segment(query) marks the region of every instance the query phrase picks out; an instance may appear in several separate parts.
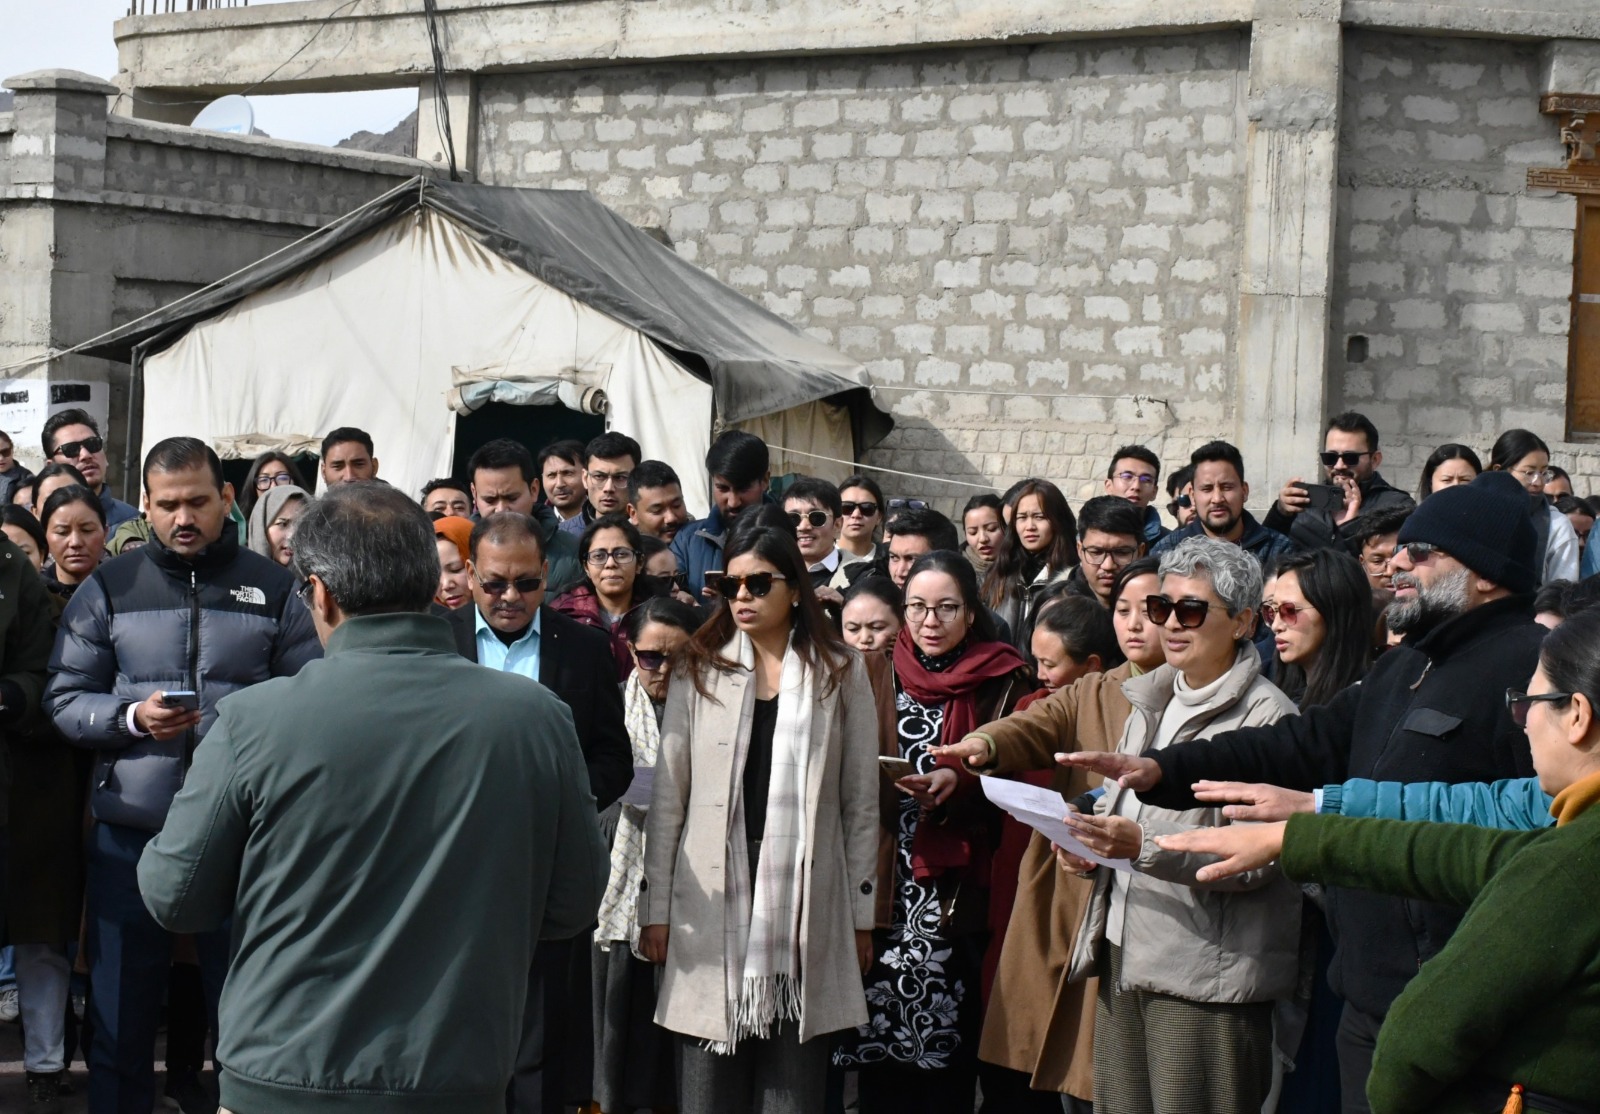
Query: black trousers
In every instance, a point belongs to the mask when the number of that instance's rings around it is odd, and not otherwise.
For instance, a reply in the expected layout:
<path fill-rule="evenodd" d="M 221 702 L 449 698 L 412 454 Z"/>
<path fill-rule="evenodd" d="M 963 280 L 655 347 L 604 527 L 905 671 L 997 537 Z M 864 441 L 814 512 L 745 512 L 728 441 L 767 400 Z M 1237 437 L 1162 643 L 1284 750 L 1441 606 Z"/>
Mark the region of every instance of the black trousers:
<path fill-rule="evenodd" d="M 590 936 L 588 932 L 570 940 L 540 942 L 531 968 L 516 1069 L 506 1095 L 509 1114 L 552 1114 L 591 1102 L 593 1087 L 593 998 Z"/>
<path fill-rule="evenodd" d="M 1367 1080 L 1371 1070 L 1376 1040 L 1384 1018 L 1366 1014 L 1346 1001 L 1336 1039 L 1339 1064 L 1342 1114 L 1371 1114 L 1366 1093 Z"/>

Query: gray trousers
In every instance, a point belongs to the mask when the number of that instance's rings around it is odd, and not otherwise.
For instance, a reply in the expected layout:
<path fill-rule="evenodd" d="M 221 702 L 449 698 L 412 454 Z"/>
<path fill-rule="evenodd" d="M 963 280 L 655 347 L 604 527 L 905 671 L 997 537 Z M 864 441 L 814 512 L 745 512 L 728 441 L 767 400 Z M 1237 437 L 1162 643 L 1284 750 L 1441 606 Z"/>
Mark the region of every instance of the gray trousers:
<path fill-rule="evenodd" d="M 681 1037 L 679 1062 L 680 1114 L 823 1114 L 831 1040 L 824 1035 L 802 1043 L 797 1040 L 797 1027 L 788 1023 L 772 1038 L 741 1041 L 732 1055 L 721 1055 L 706 1050 L 698 1039 Z"/>

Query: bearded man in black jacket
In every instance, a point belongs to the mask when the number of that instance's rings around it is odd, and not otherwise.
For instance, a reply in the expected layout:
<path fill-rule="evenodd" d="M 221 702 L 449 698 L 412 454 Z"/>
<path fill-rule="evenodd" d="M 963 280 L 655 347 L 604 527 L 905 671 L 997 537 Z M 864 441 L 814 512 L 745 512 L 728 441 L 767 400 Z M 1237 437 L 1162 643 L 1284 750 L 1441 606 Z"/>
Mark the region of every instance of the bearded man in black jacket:
<path fill-rule="evenodd" d="M 1396 599 L 1388 614 L 1390 625 L 1405 641 L 1382 656 L 1364 681 L 1341 692 L 1330 702 L 1266 727 L 1239 730 L 1138 756 L 1082 753 L 1064 761 L 1118 779 L 1147 803 L 1170 809 L 1203 808 L 1191 788 L 1199 780 L 1266 783 L 1305 792 L 1355 777 L 1394 782 L 1487 782 L 1533 775 L 1528 738 L 1512 720 L 1504 701 L 1507 688 L 1525 688 L 1536 666 L 1544 630 L 1534 622 L 1531 596 L 1538 573 L 1536 543 L 1525 491 L 1505 472 L 1489 472 L 1469 484 L 1430 496 L 1403 525 L 1393 563 Z M 1346 1004 L 1338 1037 L 1343 1110 L 1348 1114 L 1367 1114 L 1365 1086 L 1377 1033 L 1388 1008 L 1420 966 L 1443 947 L 1462 917 L 1462 909 L 1349 889 L 1329 888 L 1326 909 L 1336 945 L 1329 979 Z"/>

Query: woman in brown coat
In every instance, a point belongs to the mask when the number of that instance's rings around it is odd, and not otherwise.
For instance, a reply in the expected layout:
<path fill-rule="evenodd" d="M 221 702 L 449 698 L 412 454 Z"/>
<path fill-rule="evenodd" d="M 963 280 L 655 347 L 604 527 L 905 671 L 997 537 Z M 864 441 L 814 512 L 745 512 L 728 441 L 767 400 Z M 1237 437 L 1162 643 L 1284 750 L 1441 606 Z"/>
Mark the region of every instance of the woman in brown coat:
<path fill-rule="evenodd" d="M 1093 978 L 1075 983 L 1067 982 L 1072 947 L 1093 891 L 1093 881 L 1061 868 L 1048 839 L 1034 832 L 1021 864 L 1017 893 L 978 1051 L 983 1061 L 1029 1074 L 1034 1090 L 1061 1093 L 1088 1106 L 1093 1097 L 1092 1046 L 1097 984 Z M 1123 681 L 1161 665 L 1163 653 L 1159 632 L 1145 617 L 1144 598 L 1160 592 L 1156 561 L 1146 558 L 1131 563 L 1120 575 L 1110 601 L 1119 645 L 1128 661 L 1110 672 L 1090 674 L 1013 715 L 981 727 L 958 744 L 941 749 L 941 756 L 957 759 L 984 774 L 1014 774 L 1047 768 L 1056 772 L 1055 787 L 1068 801 L 1098 786 L 1099 777 L 1056 765 L 1055 754 L 1068 748 L 1114 751 L 1132 709 L 1121 688 Z"/>

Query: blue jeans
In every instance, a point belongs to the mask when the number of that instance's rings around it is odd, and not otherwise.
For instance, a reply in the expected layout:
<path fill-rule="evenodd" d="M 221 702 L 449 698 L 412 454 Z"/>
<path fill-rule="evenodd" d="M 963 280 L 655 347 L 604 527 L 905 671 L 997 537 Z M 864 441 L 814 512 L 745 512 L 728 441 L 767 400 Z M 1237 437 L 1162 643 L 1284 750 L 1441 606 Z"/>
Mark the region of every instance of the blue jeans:
<path fill-rule="evenodd" d="M 154 1054 L 158 1026 L 172 959 L 172 936 L 157 923 L 145 907 L 138 888 L 136 870 L 140 854 L 155 834 L 115 824 L 95 823 L 89 840 L 87 859 L 88 950 L 93 1034 L 88 1056 L 90 1075 L 88 1094 L 89 1114 L 151 1114 L 155 1100 Z M 223 930 L 197 935 L 196 940 L 211 1027 L 215 1032 L 218 1001 L 228 962 L 228 937 Z"/>

